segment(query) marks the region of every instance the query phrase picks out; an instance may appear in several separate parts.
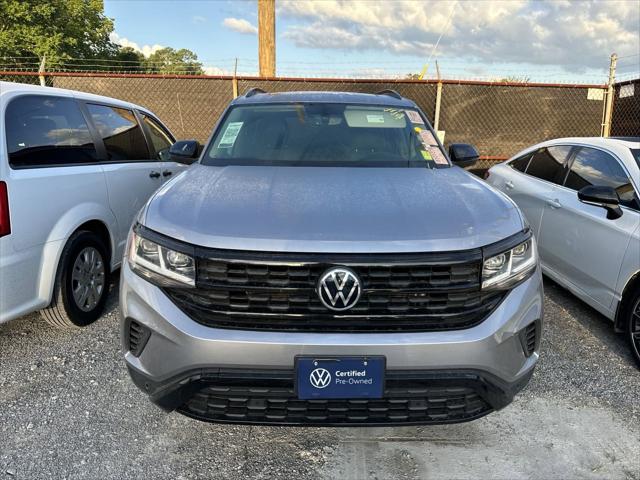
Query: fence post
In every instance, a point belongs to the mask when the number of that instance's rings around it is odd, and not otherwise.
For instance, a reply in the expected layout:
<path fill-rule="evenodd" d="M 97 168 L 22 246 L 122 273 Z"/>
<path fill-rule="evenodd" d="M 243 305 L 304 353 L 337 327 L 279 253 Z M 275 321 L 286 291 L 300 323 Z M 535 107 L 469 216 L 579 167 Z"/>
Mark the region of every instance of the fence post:
<path fill-rule="evenodd" d="M 440 73 L 439 66 L 436 59 L 436 67 L 438 83 L 437 82 L 436 100 L 434 120 L 434 129 L 439 136 L 439 122 L 441 103 L 442 91 L 443 85 L 441 79 Z"/>
<path fill-rule="evenodd" d="M 38 71 L 39 75 L 40 85 L 44 87 L 45 85 L 46 87 L 46 79 L 44 75 L 45 70 L 46 56 L 47 55 L 43 55 Z"/>
<path fill-rule="evenodd" d="M 232 85 L 233 97 L 234 99 L 238 97 L 238 91 L 237 70 L 237 57 L 235 60 L 234 73 L 232 79 Z"/>
<path fill-rule="evenodd" d="M 617 60 L 617 55 L 613 53 L 610 59 L 610 65 L 608 85 L 602 130 L 602 137 L 610 137 L 613 106 L 613 99 L 615 92 L 614 86 L 615 80 L 615 72 Z"/>

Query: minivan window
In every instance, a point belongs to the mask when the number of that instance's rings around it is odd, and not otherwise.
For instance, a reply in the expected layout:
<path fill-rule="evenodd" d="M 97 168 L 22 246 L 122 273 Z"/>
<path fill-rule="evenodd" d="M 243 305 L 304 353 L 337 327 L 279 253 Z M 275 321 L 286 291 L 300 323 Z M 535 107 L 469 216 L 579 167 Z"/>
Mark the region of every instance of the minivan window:
<path fill-rule="evenodd" d="M 292 104 L 249 105 L 233 107 L 217 130 L 201 163 L 207 165 L 258 165 L 317 166 L 381 167 L 449 167 L 450 163 L 439 145 L 431 128 L 424 124 L 417 110 L 353 104 L 300 103 Z"/>
<path fill-rule="evenodd" d="M 539 150 L 535 152 L 527 168 L 526 173 L 540 179 L 559 184 L 562 180 L 561 176 L 565 162 L 568 157 L 572 147 L 570 146 L 550 146 Z"/>
<path fill-rule="evenodd" d="M 594 185 L 599 186 L 609 186 L 615 188 L 620 198 L 620 204 L 640 211 L 640 202 L 629 177 L 617 159 L 604 151 L 592 148 L 582 147 L 577 153 L 573 161 L 564 185 L 569 188 L 577 191 L 586 186 Z"/>
<path fill-rule="evenodd" d="M 169 160 L 168 150 L 174 142 L 170 135 L 162 125 L 153 118 L 145 114 L 142 114 L 143 122 L 145 125 L 149 134 L 155 157 L 160 160 L 167 161 Z"/>
<path fill-rule="evenodd" d="M 5 113 L 6 136 L 9 159 L 9 163 L 12 168 L 22 168 L 84 164 L 96 162 L 97 154 L 88 126 L 76 101 L 71 98 L 33 95 L 16 97 L 9 104 Z"/>
<path fill-rule="evenodd" d="M 91 104 L 87 104 L 88 110 L 104 142 L 109 161 L 120 161 L 149 159 L 149 152 L 140 126 L 131 110 L 110 106 Z"/>
<path fill-rule="evenodd" d="M 510 162 L 509 163 L 510 166 L 515 169 L 521 172 L 525 172 L 531 158 L 532 155 L 533 154 L 529 153 L 525 155 Z"/>

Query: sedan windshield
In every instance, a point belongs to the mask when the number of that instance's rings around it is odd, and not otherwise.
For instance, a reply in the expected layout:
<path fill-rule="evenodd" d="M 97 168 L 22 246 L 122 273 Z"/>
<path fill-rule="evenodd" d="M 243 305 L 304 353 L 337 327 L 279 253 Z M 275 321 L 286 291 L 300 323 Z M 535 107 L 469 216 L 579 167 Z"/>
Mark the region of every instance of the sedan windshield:
<path fill-rule="evenodd" d="M 235 106 L 230 110 L 216 132 L 203 159 L 202 164 L 216 166 L 239 165 L 326 166 L 371 167 L 414 167 L 431 168 L 450 167 L 449 163 L 431 128 L 417 110 L 363 105 L 315 103 Z"/>

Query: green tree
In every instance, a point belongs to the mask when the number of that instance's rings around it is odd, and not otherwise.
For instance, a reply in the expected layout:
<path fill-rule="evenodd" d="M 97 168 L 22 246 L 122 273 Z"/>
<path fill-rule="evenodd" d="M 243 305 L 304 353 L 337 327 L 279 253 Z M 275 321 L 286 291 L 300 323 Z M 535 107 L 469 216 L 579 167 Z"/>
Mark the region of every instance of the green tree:
<path fill-rule="evenodd" d="M 187 49 L 180 49 L 178 50 L 168 47 L 156 51 L 148 57 L 144 63 L 148 72 L 154 73 L 175 74 L 203 74 L 202 63 L 198 61 L 197 55 L 193 52 Z"/>
<path fill-rule="evenodd" d="M 103 0 L 0 0 L 0 57 L 46 57 L 47 64 L 58 64 L 72 58 L 81 59 L 109 58 L 117 53 L 118 47 L 108 38 L 113 29 L 113 21 L 104 15 Z"/>
<path fill-rule="evenodd" d="M 129 71 L 135 73 L 140 72 L 144 72 L 146 68 L 145 63 L 146 59 L 142 53 L 130 47 L 121 47 L 111 60 L 114 60 L 109 63 L 109 69 L 116 71 Z"/>

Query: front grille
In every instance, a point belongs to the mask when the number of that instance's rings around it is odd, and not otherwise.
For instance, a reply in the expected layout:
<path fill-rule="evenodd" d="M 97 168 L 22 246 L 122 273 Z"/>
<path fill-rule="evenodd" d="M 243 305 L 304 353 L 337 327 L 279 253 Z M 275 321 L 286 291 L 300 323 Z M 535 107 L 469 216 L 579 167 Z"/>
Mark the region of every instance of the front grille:
<path fill-rule="evenodd" d="M 504 292 L 483 293 L 480 289 L 481 251 L 442 254 L 356 255 L 254 254 L 219 252 L 197 249 L 197 288 L 165 288 L 167 294 L 191 319 L 208 326 L 220 328 L 281 331 L 358 332 L 432 331 L 468 328 L 480 323 L 502 300 Z M 325 271 L 333 266 L 344 266 L 354 271 L 361 280 L 362 294 L 357 304 L 345 312 L 334 312 L 324 307 L 316 292 L 317 282 Z"/>
<path fill-rule="evenodd" d="M 469 379 L 447 380 L 415 376 L 408 378 L 388 372 L 383 399 L 362 399 L 300 400 L 296 398 L 292 379 L 221 379 L 205 386 L 178 409 L 181 413 L 202 420 L 217 422 L 285 424 L 321 424 L 325 425 L 358 424 L 422 424 L 451 423 L 471 420 L 489 413 L 492 409 L 479 393 L 482 387 Z"/>

